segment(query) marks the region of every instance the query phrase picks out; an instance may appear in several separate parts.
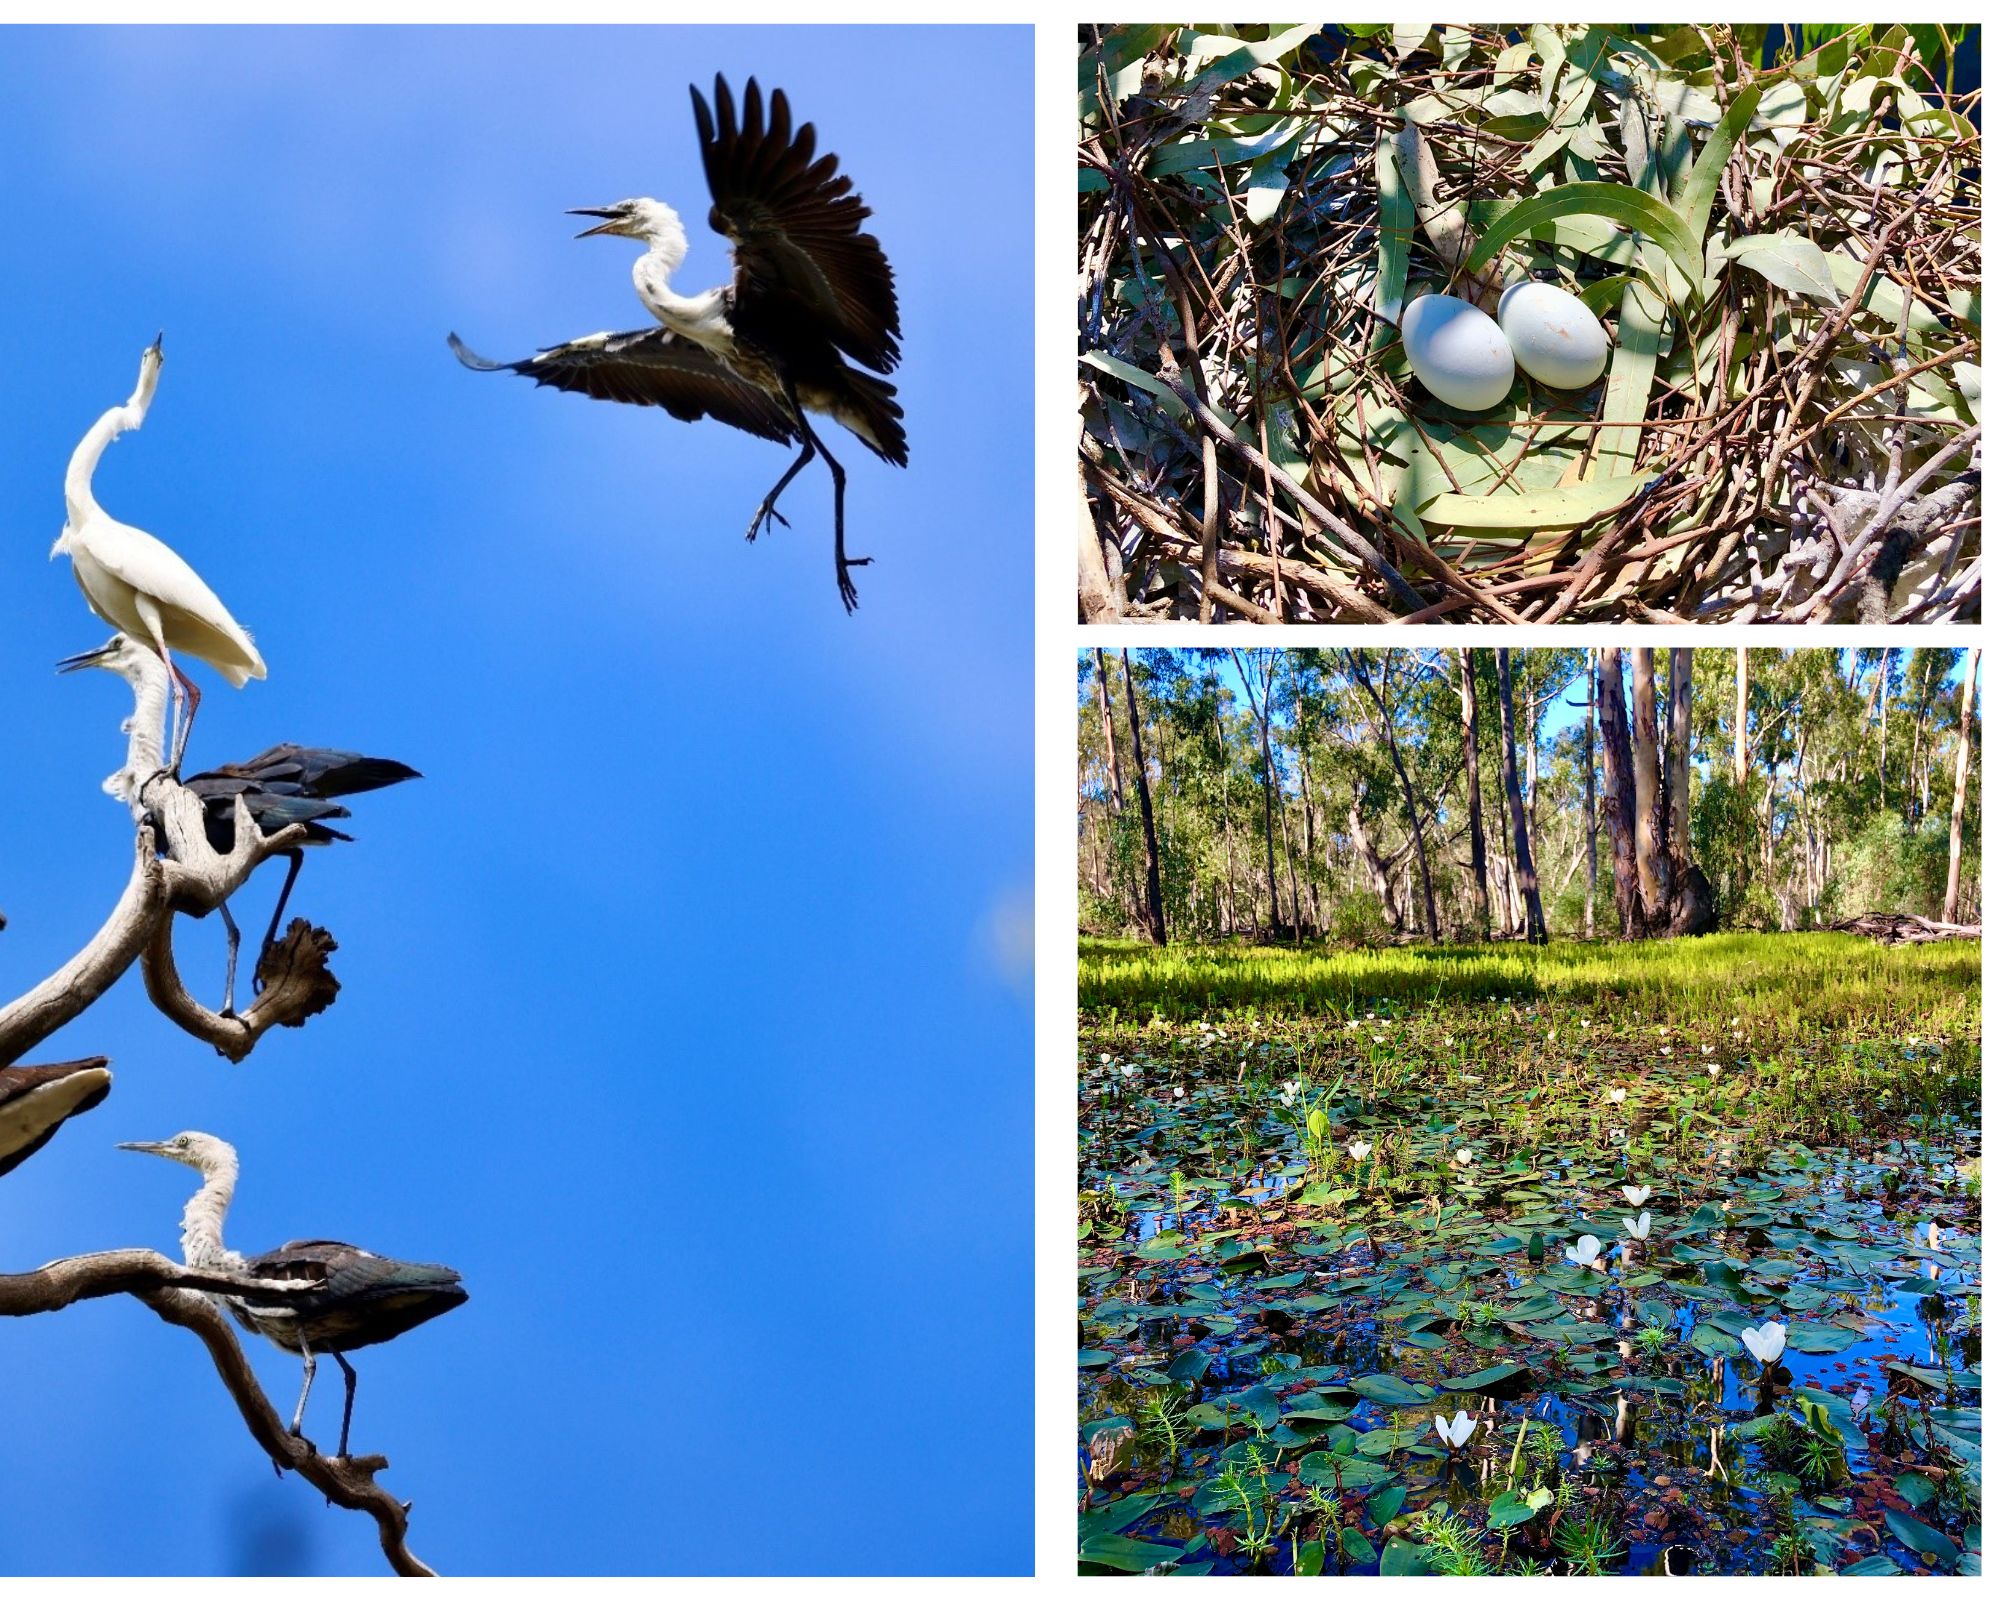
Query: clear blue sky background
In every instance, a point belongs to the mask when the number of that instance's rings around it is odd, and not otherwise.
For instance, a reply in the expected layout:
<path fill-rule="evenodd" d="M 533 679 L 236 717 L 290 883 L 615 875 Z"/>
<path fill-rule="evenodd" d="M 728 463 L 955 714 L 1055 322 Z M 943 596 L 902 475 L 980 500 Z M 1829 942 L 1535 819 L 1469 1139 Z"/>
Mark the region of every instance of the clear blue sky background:
<path fill-rule="evenodd" d="M 149 422 L 111 448 L 96 483 L 106 509 L 173 542 L 259 638 L 272 676 L 235 694 L 210 672 L 190 765 L 241 758 L 284 738 L 407 759 L 426 780 L 355 801 L 357 843 L 309 859 L 295 907 L 335 932 L 336 1008 L 232 1067 L 149 1010 L 137 976 L 29 1059 L 112 1054 L 113 1096 L 0 1186 L 0 1269 L 111 1245 L 172 1247 L 193 1175 L 112 1146 L 200 1127 L 238 1142 L 245 1166 L 230 1241 L 246 1251 L 321 1235 L 462 1269 L 471 1303 L 390 1346 L 362 1352 L 354 1447 L 391 1457 L 385 1485 L 415 1502 L 412 1547 L 450 1573 L 1021 1572 L 1030 1565 L 1031 198 L 1029 30 L 785 29 L 10 32 L 0 66 L 0 300 L 11 357 L 0 377 L 0 910 L 0 988 L 18 993 L 78 948 L 112 905 L 129 865 L 130 826 L 96 786 L 121 760 L 124 688 L 108 676 L 56 677 L 54 659 L 107 636 L 48 549 L 60 527 L 63 465 L 86 426 L 130 391 L 141 347 L 164 327 L 168 362 Z M 896 473 L 848 441 L 850 548 L 875 557 L 852 619 L 834 594 L 828 481 L 817 467 L 788 492 L 792 528 L 750 547 L 741 530 L 788 455 L 768 442 L 460 370 L 444 333 L 501 358 L 592 330 L 641 326 L 627 241 L 575 241 L 564 210 L 651 192 L 687 215 L 693 287 L 722 280 L 686 91 L 717 72 L 785 88 L 855 178 L 899 279 L 913 467 Z M 381 1571 L 372 1524 L 271 1473 L 191 1337 L 122 1297 L 0 1327 L 0 1572 Z M 219 992 L 220 929 L 182 923 L 183 974 Z M 251 1355 L 282 1409 L 296 1396 L 297 1361 L 261 1344 Z M 310 1427 L 331 1447 L 339 1376 L 324 1368 Z M 265 916 L 281 865 L 238 901 L 247 928 Z"/>

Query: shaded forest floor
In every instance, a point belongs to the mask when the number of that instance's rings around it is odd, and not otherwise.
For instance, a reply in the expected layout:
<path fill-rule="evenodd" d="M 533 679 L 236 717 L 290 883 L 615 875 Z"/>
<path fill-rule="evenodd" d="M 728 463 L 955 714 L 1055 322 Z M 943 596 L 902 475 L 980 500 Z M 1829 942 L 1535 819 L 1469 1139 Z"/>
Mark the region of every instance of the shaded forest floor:
<path fill-rule="evenodd" d="M 1736 935 L 1674 944 L 1327 951 L 1086 945 L 1080 971 L 1080 1559 L 1086 1571 L 1969 1572 L 1979 1565 L 1978 945 L 1887 950 L 1843 935 Z M 1741 1337 L 1770 1321 L 1786 1327 L 1785 1353 L 1765 1369 Z M 1448 1449 L 1433 1419 L 1471 1418 L 1472 1439 Z"/>

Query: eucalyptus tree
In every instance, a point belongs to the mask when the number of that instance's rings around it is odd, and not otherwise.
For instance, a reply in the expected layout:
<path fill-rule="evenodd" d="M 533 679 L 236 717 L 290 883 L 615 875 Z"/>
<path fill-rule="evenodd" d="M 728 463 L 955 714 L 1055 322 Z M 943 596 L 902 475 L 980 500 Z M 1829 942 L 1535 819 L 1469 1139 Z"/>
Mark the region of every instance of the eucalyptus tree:
<path fill-rule="evenodd" d="M 1531 944 L 1547 944 L 1548 937 L 1519 780 L 1515 730 L 1513 686 L 1509 650 L 1495 650 L 1502 732 L 1502 770 L 1512 828 L 1516 870 L 1524 899 L 1526 936 Z"/>

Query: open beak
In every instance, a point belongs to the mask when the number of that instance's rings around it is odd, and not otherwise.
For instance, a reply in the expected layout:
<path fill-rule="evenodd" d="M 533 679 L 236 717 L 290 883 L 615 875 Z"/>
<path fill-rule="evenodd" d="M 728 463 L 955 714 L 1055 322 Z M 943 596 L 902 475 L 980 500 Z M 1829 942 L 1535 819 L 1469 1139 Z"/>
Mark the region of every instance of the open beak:
<path fill-rule="evenodd" d="M 623 219 L 623 210 L 616 208 L 576 208 L 565 213 L 574 216 L 585 216 L 605 219 L 596 226 L 587 229 L 574 236 L 579 239 L 615 231 L 614 225 Z"/>
<path fill-rule="evenodd" d="M 58 662 L 56 670 L 60 673 L 65 673 L 101 665 L 115 652 L 119 641 L 115 639 L 92 650 L 64 658 Z"/>

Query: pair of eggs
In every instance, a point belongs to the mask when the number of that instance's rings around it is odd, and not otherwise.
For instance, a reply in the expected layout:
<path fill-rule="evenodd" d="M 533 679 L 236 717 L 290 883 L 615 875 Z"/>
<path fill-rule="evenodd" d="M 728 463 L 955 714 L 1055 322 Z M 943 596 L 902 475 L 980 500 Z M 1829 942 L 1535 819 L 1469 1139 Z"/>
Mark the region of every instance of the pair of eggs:
<path fill-rule="evenodd" d="M 1581 300 L 1550 284 L 1527 279 L 1510 286 L 1500 297 L 1497 321 L 1469 301 L 1430 293 L 1410 301 L 1404 312 L 1400 330 L 1410 366 L 1427 389 L 1441 401 L 1464 410 L 1484 410 L 1500 402 L 1512 387 L 1516 364 L 1551 388 L 1576 389 L 1594 382 L 1604 369 L 1610 344 L 1599 322 Z"/>

